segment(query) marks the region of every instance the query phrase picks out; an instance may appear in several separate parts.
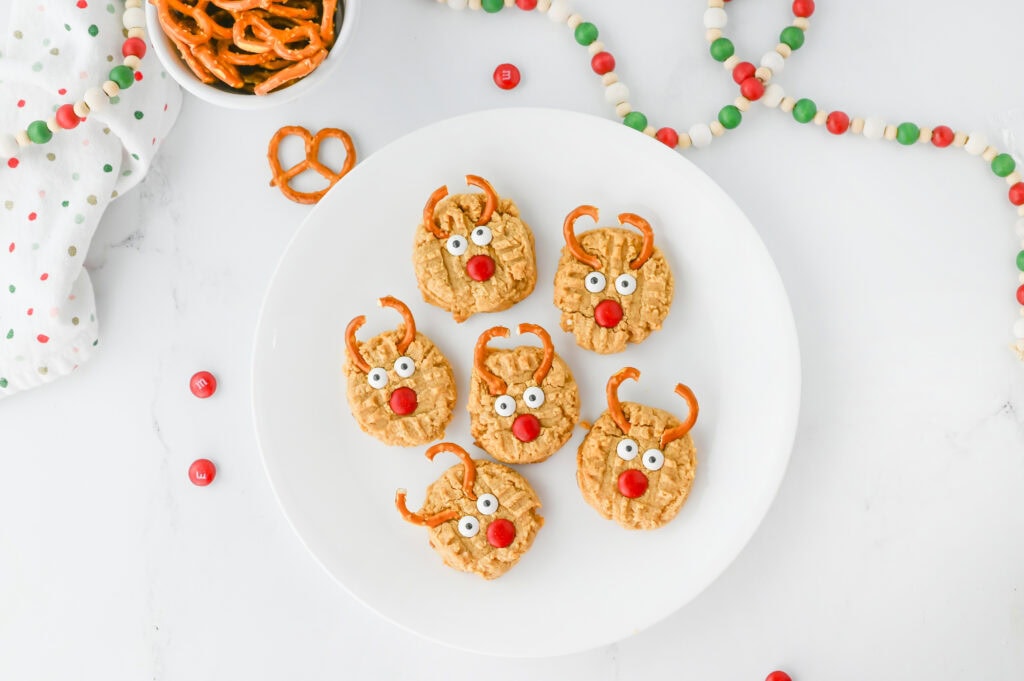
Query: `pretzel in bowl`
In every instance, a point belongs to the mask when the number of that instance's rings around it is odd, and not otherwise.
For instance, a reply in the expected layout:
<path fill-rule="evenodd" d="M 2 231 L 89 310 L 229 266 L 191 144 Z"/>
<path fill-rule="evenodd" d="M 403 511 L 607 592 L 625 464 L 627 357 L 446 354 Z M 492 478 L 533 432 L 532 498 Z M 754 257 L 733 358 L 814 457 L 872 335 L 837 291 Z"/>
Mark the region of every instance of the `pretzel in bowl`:
<path fill-rule="evenodd" d="M 174 45 L 185 64 L 202 83 L 219 84 L 236 91 L 265 95 L 309 74 L 323 62 L 335 40 L 335 16 L 338 10 L 337 0 L 151 0 L 156 7 L 158 21 L 164 33 Z"/>

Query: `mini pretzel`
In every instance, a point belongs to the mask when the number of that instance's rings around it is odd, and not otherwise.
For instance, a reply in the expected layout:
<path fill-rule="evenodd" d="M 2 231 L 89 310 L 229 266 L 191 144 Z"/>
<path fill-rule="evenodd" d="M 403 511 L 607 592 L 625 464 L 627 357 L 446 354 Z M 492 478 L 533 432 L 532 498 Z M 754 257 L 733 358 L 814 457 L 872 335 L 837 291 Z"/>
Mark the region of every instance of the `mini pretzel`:
<path fill-rule="evenodd" d="M 429 517 L 425 517 L 417 513 L 411 512 L 407 507 L 406 501 L 407 491 L 403 489 L 396 490 L 395 506 L 405 520 L 413 524 L 434 528 L 445 522 L 458 518 L 459 514 L 456 510 L 448 510 L 440 512 Z"/>
<path fill-rule="evenodd" d="M 437 454 L 443 452 L 453 453 L 459 457 L 464 466 L 463 484 L 462 485 L 464 493 L 468 499 L 475 500 L 478 498 L 473 490 L 473 485 L 476 475 L 476 465 L 466 450 L 456 444 L 449 442 L 443 442 L 431 446 L 425 453 L 426 457 L 432 461 Z"/>
<path fill-rule="evenodd" d="M 278 187 L 287 198 L 298 203 L 309 204 L 316 203 L 343 177 L 356 165 L 356 152 L 350 136 L 344 131 L 336 128 L 323 128 L 314 135 L 301 126 L 286 126 L 279 129 L 270 140 L 267 154 L 273 176 L 270 185 Z M 279 147 L 282 140 L 289 135 L 296 135 L 303 139 L 305 147 L 305 160 L 286 170 L 282 169 L 278 155 Z M 331 137 L 339 139 L 345 147 L 346 155 L 343 167 L 339 172 L 335 172 L 322 164 L 319 160 L 319 148 L 324 139 Z M 329 181 L 328 186 L 321 190 L 310 192 L 301 192 L 291 187 L 290 181 L 303 172 L 311 169 Z"/>
<path fill-rule="evenodd" d="M 432 193 L 424 207 L 423 214 L 423 226 L 439 239 L 445 239 L 449 233 L 443 230 L 434 218 L 434 212 L 437 204 L 448 195 L 448 186 L 442 186 Z M 475 224 L 478 226 L 486 224 L 490 221 L 497 204 L 497 195 L 491 184 L 482 177 L 474 175 L 466 175 L 466 184 L 483 188 L 486 198 L 486 202 L 480 217 Z"/>
<path fill-rule="evenodd" d="M 474 367 L 484 380 L 487 385 L 489 393 L 494 396 L 503 394 L 507 388 L 507 383 L 502 379 L 488 370 L 485 363 L 487 352 L 487 345 L 492 338 L 499 337 L 508 337 L 510 332 L 508 328 L 501 326 L 495 326 L 483 332 L 479 337 L 474 350 Z"/>
<path fill-rule="evenodd" d="M 636 270 L 643 266 L 650 258 L 653 254 L 654 250 L 654 240 L 653 231 L 649 223 L 644 219 L 637 215 L 630 213 L 623 213 L 618 216 L 621 225 L 629 224 L 642 232 L 643 236 L 643 241 L 640 254 L 630 263 L 630 268 Z"/>
<path fill-rule="evenodd" d="M 687 386 L 681 383 L 676 386 L 675 392 L 686 400 L 689 408 L 689 412 L 686 421 L 678 426 L 663 432 L 661 440 L 661 448 L 663 449 L 671 442 L 685 436 L 692 428 L 696 422 L 698 414 L 699 406 L 695 396 L 691 389 Z"/>
<path fill-rule="evenodd" d="M 638 370 L 632 367 L 625 367 L 610 377 L 606 387 L 606 394 L 608 406 L 608 410 L 613 420 L 619 428 L 624 434 L 628 434 L 630 430 L 631 425 L 625 416 L 618 398 L 617 391 L 620 384 L 626 379 L 630 379 L 635 381 L 639 379 L 640 373 Z"/>
<path fill-rule="evenodd" d="M 521 323 L 516 330 L 520 335 L 524 333 L 532 333 L 536 335 L 541 339 L 544 350 L 544 354 L 542 362 L 534 374 L 534 381 L 539 385 L 543 382 L 550 370 L 552 365 L 555 353 L 553 345 L 549 334 L 543 328 L 538 325 L 525 323 Z"/>
<path fill-rule="evenodd" d="M 585 251 L 580 244 L 575 234 L 575 223 L 578 218 L 584 215 L 590 216 L 596 223 L 599 213 L 596 207 L 588 205 L 581 205 L 568 214 L 563 224 L 563 236 L 567 247 L 572 255 L 579 261 L 596 270 L 601 267 L 601 262 L 597 257 Z"/>
<path fill-rule="evenodd" d="M 364 373 L 368 374 L 372 370 L 370 366 L 363 357 L 360 351 L 356 338 L 356 332 L 366 323 L 366 318 L 363 314 L 352 319 L 346 327 L 345 335 L 346 347 L 348 356 L 351 362 Z"/>

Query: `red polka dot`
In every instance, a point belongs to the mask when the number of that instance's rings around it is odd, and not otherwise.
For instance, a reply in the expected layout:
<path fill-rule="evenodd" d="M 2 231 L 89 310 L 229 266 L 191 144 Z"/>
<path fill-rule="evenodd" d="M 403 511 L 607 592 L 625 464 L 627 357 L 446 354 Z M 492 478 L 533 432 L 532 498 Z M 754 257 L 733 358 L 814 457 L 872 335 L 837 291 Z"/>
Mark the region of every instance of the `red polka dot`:
<path fill-rule="evenodd" d="M 44 273 L 40 276 L 40 280 L 42 281 L 46 281 L 48 278 L 48 273 Z"/>
<path fill-rule="evenodd" d="M 19 163 L 18 159 L 16 158 L 10 158 L 7 162 L 8 167 L 13 169 L 18 167 Z"/>
<path fill-rule="evenodd" d="M 61 88 L 58 90 L 58 94 L 64 96 L 62 95 L 66 95 L 67 91 L 65 88 Z"/>
<path fill-rule="evenodd" d="M 142 81 L 143 79 L 143 75 L 141 71 L 137 71 L 134 73 L 134 77 L 135 81 Z"/>
<path fill-rule="evenodd" d="M 11 242 L 8 249 L 10 253 L 13 253 L 15 249 L 15 243 L 13 242 Z"/>
<path fill-rule="evenodd" d="M 37 219 L 37 214 L 36 212 L 33 212 L 29 213 L 28 218 L 29 221 L 33 221 Z"/>
<path fill-rule="evenodd" d="M 50 340 L 48 336 L 44 334 L 39 334 L 37 337 L 37 341 L 44 344 L 48 342 Z"/>
<path fill-rule="evenodd" d="M 76 4 L 77 7 L 81 9 L 85 9 L 88 5 L 87 1 L 85 0 L 78 0 Z"/>
<path fill-rule="evenodd" d="M 28 316 L 32 316 L 34 312 L 34 308 L 28 308 L 26 312 L 26 313 Z"/>
<path fill-rule="evenodd" d="M 17 103 L 17 107 L 19 108 L 23 108 L 27 102 L 23 99 L 19 99 Z"/>
<path fill-rule="evenodd" d="M 165 104 L 163 107 L 163 111 L 167 111 L 168 109 L 168 104 Z"/>

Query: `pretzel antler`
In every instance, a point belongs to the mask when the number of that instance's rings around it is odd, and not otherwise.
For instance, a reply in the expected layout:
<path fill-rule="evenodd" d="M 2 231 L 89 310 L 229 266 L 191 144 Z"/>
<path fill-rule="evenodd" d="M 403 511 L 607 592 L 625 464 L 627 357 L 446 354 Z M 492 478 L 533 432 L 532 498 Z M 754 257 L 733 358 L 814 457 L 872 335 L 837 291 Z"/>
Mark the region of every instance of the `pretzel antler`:
<path fill-rule="evenodd" d="M 624 434 L 628 434 L 630 430 L 631 425 L 625 416 L 618 398 L 617 391 L 620 384 L 628 378 L 635 381 L 639 380 L 640 372 L 632 367 L 626 367 L 613 374 L 609 379 L 606 388 L 606 393 L 609 412 L 613 420 L 619 428 Z"/>
<path fill-rule="evenodd" d="M 434 217 L 434 211 L 437 204 L 439 202 L 448 195 L 448 191 L 447 186 L 442 186 L 432 193 L 424 207 L 423 212 L 423 226 L 432 233 L 439 239 L 443 239 L 447 237 L 448 233 L 443 231 L 437 222 Z"/>
<path fill-rule="evenodd" d="M 590 266 L 595 270 L 600 268 L 601 264 L 597 257 L 586 252 L 580 244 L 575 235 L 575 221 L 584 214 L 597 221 L 599 213 L 596 207 L 588 205 L 581 205 L 568 214 L 563 224 L 563 236 L 567 247 L 572 255 L 579 261 Z"/>
<path fill-rule="evenodd" d="M 650 258 L 653 254 L 654 244 L 654 238 L 653 231 L 648 221 L 635 214 L 629 213 L 623 213 L 618 216 L 621 225 L 629 224 L 643 233 L 643 242 L 640 254 L 634 260 L 630 262 L 630 268 L 636 270 L 643 266 Z"/>
<path fill-rule="evenodd" d="M 680 383 L 675 387 L 675 392 L 686 400 L 688 405 L 689 411 L 686 421 L 679 425 L 664 432 L 661 439 L 661 448 L 663 449 L 671 442 L 685 436 L 692 428 L 695 424 L 698 416 L 699 406 L 696 397 L 689 387 Z"/>
<path fill-rule="evenodd" d="M 415 321 L 411 312 L 407 306 L 401 301 L 391 296 L 386 296 L 379 299 L 378 304 L 383 307 L 389 307 L 398 311 L 403 318 L 405 327 L 403 337 L 398 343 L 397 348 L 400 353 L 404 354 L 414 339 L 416 334 L 416 330 Z"/>
<path fill-rule="evenodd" d="M 476 468 L 475 463 L 466 450 L 454 443 L 448 442 L 442 442 L 432 446 L 424 453 L 431 462 L 437 454 L 443 452 L 453 453 L 463 462 L 464 468 L 464 472 L 462 488 L 467 498 L 475 501 L 477 497 L 473 490 L 473 485 L 476 475 Z"/>
<path fill-rule="evenodd" d="M 371 368 L 364 358 L 361 354 L 356 338 L 356 332 L 362 327 L 366 320 L 365 316 L 361 315 L 352 319 L 346 327 L 345 337 L 347 353 L 350 360 L 354 365 L 364 373 L 369 373 Z"/>
<path fill-rule="evenodd" d="M 555 353 L 553 345 L 550 336 L 547 331 L 538 325 L 525 323 L 521 323 L 517 329 L 518 334 L 528 333 L 532 333 L 536 335 L 541 339 L 544 350 L 544 356 L 540 365 L 534 373 L 534 380 L 539 385 L 543 382 L 550 370 L 552 365 Z"/>
<path fill-rule="evenodd" d="M 404 488 L 396 490 L 395 504 L 396 508 L 407 522 L 418 525 L 433 528 L 449 520 L 456 519 L 459 515 L 458 511 L 452 510 L 443 511 L 428 517 L 412 512 L 407 508 L 406 499 L 407 492 Z"/>
<path fill-rule="evenodd" d="M 466 181 L 468 185 L 476 186 L 484 190 L 486 197 L 486 203 L 482 215 L 475 224 L 478 226 L 487 224 L 491 219 L 493 213 L 497 206 L 497 196 L 491 184 L 482 177 L 474 175 L 466 175 Z"/>
<path fill-rule="evenodd" d="M 488 369 L 485 364 L 485 360 L 487 352 L 487 345 L 492 338 L 499 337 L 508 337 L 510 332 L 508 328 L 501 326 L 495 326 L 483 332 L 478 339 L 474 351 L 474 367 L 484 380 L 491 396 L 502 395 L 507 390 L 507 383 Z"/>

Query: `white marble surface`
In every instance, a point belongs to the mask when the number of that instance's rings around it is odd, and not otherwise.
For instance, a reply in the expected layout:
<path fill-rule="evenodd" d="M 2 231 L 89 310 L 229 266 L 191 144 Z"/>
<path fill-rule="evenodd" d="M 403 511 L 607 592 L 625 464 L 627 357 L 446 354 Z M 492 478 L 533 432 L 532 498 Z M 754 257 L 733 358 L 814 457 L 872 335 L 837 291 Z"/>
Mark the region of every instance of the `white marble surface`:
<path fill-rule="evenodd" d="M 407 131 L 461 112 L 507 105 L 552 106 L 608 116 L 599 85 L 567 30 L 514 10 L 494 16 L 454 12 L 427 0 L 364 1 L 361 26 L 335 82 L 305 101 L 274 111 L 239 115 L 190 100 L 150 177 L 108 211 L 89 255 L 101 320 L 102 352 L 74 376 L 0 404 L 0 679 L 311 679 L 328 678 L 491 679 L 759 679 L 775 668 L 787 668 L 796 680 L 1022 678 L 1024 669 L 1024 374 L 1006 348 L 1015 316 L 1014 219 L 1004 184 L 964 153 L 836 138 L 757 107 L 737 132 L 687 156 L 730 192 L 754 222 L 777 262 L 792 301 L 802 344 L 804 406 L 790 469 L 761 529 L 735 563 L 697 601 L 650 630 L 603 650 L 551 660 L 491 660 L 435 646 L 390 625 L 345 594 L 303 549 L 276 505 L 258 457 L 248 407 L 251 340 L 261 299 L 278 256 L 307 211 L 266 187 L 265 142 L 282 123 L 346 127 L 365 156 Z M 864 2 L 820 2 L 807 42 L 779 80 L 827 107 L 986 132 L 1024 153 L 1023 5 L 1017 0 Z M 638 107 L 659 124 L 709 119 L 735 90 L 704 52 L 700 2 L 577 0 L 577 7 L 598 24 Z M 788 16 L 788 1 L 732 4 L 730 31 L 746 56 L 769 49 Z M 185 381 L 199 367 L 215 371 L 222 387 L 208 402 L 191 397 Z M 203 455 L 219 463 L 218 481 L 204 490 L 187 482 L 187 464 Z M 489 81 L 494 65 L 517 62 L 525 78 L 514 92 L 500 92 Z"/>

